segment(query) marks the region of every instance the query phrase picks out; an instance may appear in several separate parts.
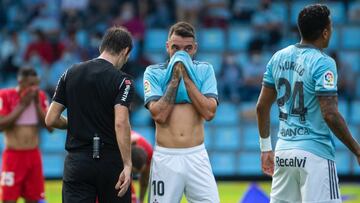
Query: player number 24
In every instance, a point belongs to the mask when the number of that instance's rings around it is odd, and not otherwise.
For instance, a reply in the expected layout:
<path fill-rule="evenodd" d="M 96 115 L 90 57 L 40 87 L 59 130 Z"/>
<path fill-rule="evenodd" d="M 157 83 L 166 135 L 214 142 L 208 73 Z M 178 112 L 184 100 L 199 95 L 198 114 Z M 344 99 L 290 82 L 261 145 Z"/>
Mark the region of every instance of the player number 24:
<path fill-rule="evenodd" d="M 290 106 L 290 109 L 291 115 L 298 115 L 300 118 L 300 122 L 305 122 L 305 116 L 307 112 L 307 108 L 305 107 L 304 106 L 304 97 L 303 86 L 303 82 L 299 81 L 295 82 L 295 84 L 293 90 L 291 90 L 291 86 L 289 81 L 287 79 L 283 78 L 279 78 L 278 83 L 278 87 L 279 91 L 282 86 L 286 87 L 285 88 L 285 94 L 281 97 L 277 99 L 277 103 L 279 107 L 280 107 L 284 106 L 287 101 L 291 98 L 292 98 L 292 102 Z M 288 116 L 288 114 L 280 111 L 280 119 L 286 120 Z M 295 107 L 296 102 L 295 102 L 298 97 L 298 105 Z M 292 96 L 291 94 L 292 91 Z"/>

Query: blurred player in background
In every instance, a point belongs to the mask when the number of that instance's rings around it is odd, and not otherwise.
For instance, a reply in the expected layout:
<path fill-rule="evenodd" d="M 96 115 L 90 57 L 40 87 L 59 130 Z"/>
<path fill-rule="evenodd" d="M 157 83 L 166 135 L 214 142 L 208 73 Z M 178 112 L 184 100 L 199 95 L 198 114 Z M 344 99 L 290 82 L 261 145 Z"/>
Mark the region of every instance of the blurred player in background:
<path fill-rule="evenodd" d="M 219 202 L 217 187 L 212 171 L 207 152 L 204 145 L 204 120 L 210 121 L 214 116 L 217 106 L 217 85 L 213 67 L 208 63 L 189 60 L 192 65 L 200 82 L 200 88 L 198 88 L 190 78 L 182 62 L 175 64 L 171 77 L 170 82 L 166 85 L 164 76 L 167 72 L 167 63 L 158 64 L 147 67 L 144 77 L 145 105 L 151 113 L 156 125 L 156 144 L 152 162 L 150 179 L 149 202 L 167 202 L 175 203 L 180 202 L 184 192 L 188 202 L 216 203 Z M 171 58 L 178 51 L 184 51 L 193 58 L 197 50 L 197 44 L 195 40 L 195 31 L 192 25 L 184 22 L 180 22 L 173 25 L 170 29 L 166 46 L 167 52 Z M 180 103 L 176 103 L 176 98 L 181 79 L 192 102 Z"/>
<path fill-rule="evenodd" d="M 40 127 L 45 125 L 45 117 L 48 106 L 47 98 L 44 92 L 38 89 L 39 79 L 35 70 L 31 68 L 21 68 L 17 74 L 18 86 L 14 88 L 4 89 L 0 90 L 0 129 L 4 131 L 5 139 L 5 149 L 2 155 L 1 186 L 1 200 L 5 203 L 15 203 L 19 197 L 23 197 L 27 203 L 36 203 L 44 198 L 44 180 L 42 168 L 41 152 L 38 148 Z M 49 127 L 49 131 L 53 130 Z"/>
<path fill-rule="evenodd" d="M 301 42 L 276 52 L 269 62 L 263 80 L 263 87 L 257 105 L 258 124 L 260 135 L 262 170 L 273 178 L 271 196 L 271 203 L 296 202 L 342 202 L 341 197 L 335 163 L 334 134 L 354 153 L 360 165 L 360 146 L 353 138 L 342 116 L 338 111 L 337 102 L 337 72 L 335 61 L 324 53 L 323 49 L 328 46 L 332 32 L 332 27 L 329 8 L 324 5 L 316 4 L 305 7 L 298 15 L 298 26 L 301 36 Z M 272 150 L 270 138 L 270 110 L 274 101 L 276 101 L 280 111 L 279 117 L 280 121 L 278 140 L 275 151 L 275 159 Z"/>
<path fill-rule="evenodd" d="M 139 194 L 139 203 L 143 203 L 148 185 L 149 179 L 150 169 L 152 156 L 153 154 L 153 149 L 151 144 L 142 136 L 133 130 L 131 133 L 132 153 L 133 170 L 132 170 L 134 174 L 139 174 L 139 183 L 140 187 Z M 136 200 L 136 194 L 134 189 L 132 189 L 133 191 L 133 196 L 134 198 L 134 195 Z"/>

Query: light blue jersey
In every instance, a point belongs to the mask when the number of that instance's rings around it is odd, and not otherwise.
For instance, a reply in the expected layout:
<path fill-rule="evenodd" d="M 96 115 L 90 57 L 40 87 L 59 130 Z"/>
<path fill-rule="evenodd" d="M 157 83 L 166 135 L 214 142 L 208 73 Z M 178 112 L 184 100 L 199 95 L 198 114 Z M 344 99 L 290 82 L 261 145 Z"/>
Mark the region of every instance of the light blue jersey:
<path fill-rule="evenodd" d="M 280 112 L 279 116 L 280 122 L 278 135 L 279 139 L 276 146 L 276 150 L 301 149 L 327 159 L 334 160 L 335 156 L 334 137 L 323 118 L 317 96 L 322 95 L 326 96 L 337 95 L 337 73 L 335 61 L 320 50 L 309 45 L 296 44 L 281 50 L 274 54 L 267 66 L 263 81 L 264 86 L 276 88 L 277 94 L 277 102 Z"/>
<path fill-rule="evenodd" d="M 167 86 L 168 86 L 167 82 L 169 81 L 167 77 L 167 63 L 161 63 L 147 67 L 144 74 L 144 100 L 146 108 L 149 102 L 158 100 L 165 94 Z M 206 62 L 192 61 L 193 64 L 194 74 L 197 78 L 196 86 L 199 90 L 204 96 L 214 98 L 218 101 L 217 83 L 212 65 Z M 182 80 L 177 93 L 176 103 L 189 103 L 187 92 L 183 94 L 182 91 L 186 91 L 184 85 Z"/>

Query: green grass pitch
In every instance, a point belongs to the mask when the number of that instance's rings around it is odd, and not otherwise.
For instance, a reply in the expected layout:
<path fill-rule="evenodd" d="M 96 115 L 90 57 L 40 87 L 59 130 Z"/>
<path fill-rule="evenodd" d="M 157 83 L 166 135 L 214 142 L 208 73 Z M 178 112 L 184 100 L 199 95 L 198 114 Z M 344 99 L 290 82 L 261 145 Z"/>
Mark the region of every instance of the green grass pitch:
<path fill-rule="evenodd" d="M 219 191 L 220 197 L 222 203 L 238 203 L 246 192 L 248 187 L 250 183 L 248 182 L 218 182 Z M 46 181 L 46 193 L 47 203 L 61 203 L 61 181 Z M 360 203 L 360 184 L 354 184 L 340 183 L 341 191 L 343 196 L 345 195 L 350 197 L 351 199 L 343 202 L 346 203 Z M 269 194 L 270 190 L 270 182 L 258 182 L 258 184 L 263 191 Z M 184 197 L 181 203 L 185 203 L 187 202 Z M 137 182 L 135 182 L 136 190 L 138 187 Z M 21 200 L 20 203 L 24 203 Z"/>

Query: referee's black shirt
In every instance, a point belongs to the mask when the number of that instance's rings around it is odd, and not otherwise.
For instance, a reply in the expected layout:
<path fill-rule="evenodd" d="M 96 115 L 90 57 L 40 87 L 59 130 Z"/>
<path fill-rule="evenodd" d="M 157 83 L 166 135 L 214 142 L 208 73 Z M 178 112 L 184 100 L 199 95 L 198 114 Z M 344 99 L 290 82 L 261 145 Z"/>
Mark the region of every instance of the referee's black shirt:
<path fill-rule="evenodd" d="M 115 122 L 114 105 L 121 105 L 129 107 L 132 100 L 134 91 L 133 82 L 128 75 L 114 68 L 113 64 L 103 59 L 98 58 L 74 65 L 65 72 L 59 80 L 53 99 L 54 101 L 63 105 L 67 108 L 68 122 L 68 128 L 65 149 L 69 151 L 86 149 L 91 149 L 93 139 L 95 132 L 99 136 L 104 147 L 111 149 L 118 150 L 115 131 Z"/>

